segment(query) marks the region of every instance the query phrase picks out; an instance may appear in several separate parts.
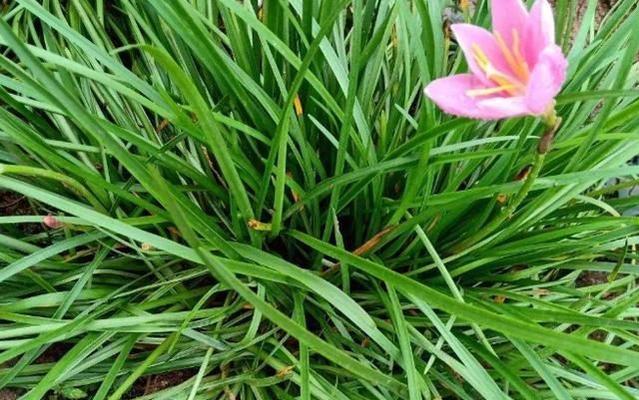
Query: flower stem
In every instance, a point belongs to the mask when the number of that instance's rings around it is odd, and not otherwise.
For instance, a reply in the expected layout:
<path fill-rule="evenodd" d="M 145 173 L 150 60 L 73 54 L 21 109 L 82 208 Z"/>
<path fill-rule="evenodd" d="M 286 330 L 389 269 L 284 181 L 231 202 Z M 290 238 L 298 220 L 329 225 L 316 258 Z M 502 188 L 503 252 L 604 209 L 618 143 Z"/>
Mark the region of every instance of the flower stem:
<path fill-rule="evenodd" d="M 452 253 L 458 253 L 480 241 L 497 229 L 503 222 L 512 217 L 516 210 L 527 196 L 540 172 L 543 166 L 546 154 L 550 149 L 554 136 L 561 123 L 561 119 L 555 116 L 544 121 L 547 123 L 547 129 L 544 134 L 540 139 L 536 150 L 532 167 L 520 189 L 511 200 L 508 205 L 499 212 L 489 223 L 473 234 L 455 245 L 451 249 Z"/>

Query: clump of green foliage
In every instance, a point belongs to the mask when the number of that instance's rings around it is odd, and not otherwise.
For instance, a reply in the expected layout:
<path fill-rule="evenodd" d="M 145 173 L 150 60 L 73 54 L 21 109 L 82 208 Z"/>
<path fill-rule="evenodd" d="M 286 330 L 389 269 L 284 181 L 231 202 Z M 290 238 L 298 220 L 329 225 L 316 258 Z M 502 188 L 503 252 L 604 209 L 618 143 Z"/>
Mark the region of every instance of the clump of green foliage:
<path fill-rule="evenodd" d="M 244 0 L 17 0 L 4 3 L 0 27 L 0 188 L 21 204 L 0 218 L 0 387 L 15 390 L 28 400 L 45 398 L 238 399 L 631 399 L 639 396 L 637 251 L 639 220 L 631 212 L 638 199 L 617 194 L 638 184 L 639 168 L 630 162 L 639 151 L 638 48 L 639 11 L 634 0 L 620 0 L 599 24 L 595 22 L 597 0 L 589 0 L 575 32 L 577 0 L 557 0 L 557 36 L 570 61 L 568 80 L 556 106 L 562 124 L 538 177 L 512 214 L 508 205 L 518 193 L 544 127 L 537 118 L 521 118 L 499 122 L 470 121 L 442 115 L 421 93 L 430 80 L 467 69 L 447 27 L 452 18 L 489 26 L 489 3 L 482 0 L 463 12 L 449 0 L 265 0 L 263 5 Z M 174 386 L 139 390 L 162 373 L 184 372 Z"/>

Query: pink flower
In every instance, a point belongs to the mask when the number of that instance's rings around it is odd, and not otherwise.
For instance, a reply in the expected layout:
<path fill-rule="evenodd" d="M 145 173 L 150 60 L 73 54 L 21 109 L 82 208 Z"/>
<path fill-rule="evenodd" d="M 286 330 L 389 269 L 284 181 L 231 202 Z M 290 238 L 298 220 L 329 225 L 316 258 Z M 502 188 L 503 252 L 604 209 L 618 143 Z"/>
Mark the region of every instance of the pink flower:
<path fill-rule="evenodd" d="M 465 117 L 488 120 L 527 115 L 542 116 L 553 109 L 554 99 L 565 80 L 567 61 L 560 48 L 555 43 L 554 20 L 551 7 L 546 0 L 537 0 L 528 13 L 521 0 L 492 0 L 492 12 L 493 34 L 480 27 L 468 24 L 453 24 L 452 30 L 469 66 L 470 72 L 434 80 L 425 89 L 425 94 L 447 113 Z"/>

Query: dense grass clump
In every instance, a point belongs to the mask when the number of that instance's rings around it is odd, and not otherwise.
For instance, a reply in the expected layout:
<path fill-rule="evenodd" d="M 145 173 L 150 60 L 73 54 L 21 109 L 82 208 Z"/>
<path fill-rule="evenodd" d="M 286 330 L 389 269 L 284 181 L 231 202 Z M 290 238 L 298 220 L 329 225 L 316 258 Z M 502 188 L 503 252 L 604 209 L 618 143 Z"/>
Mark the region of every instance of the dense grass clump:
<path fill-rule="evenodd" d="M 0 385 L 7 395 L 28 399 L 389 399 L 631 399 L 639 396 L 638 220 L 634 213 L 638 168 L 631 160 L 639 153 L 639 107 L 638 90 L 639 11 L 634 0 L 619 0 L 600 22 L 596 1 L 557 0 L 557 38 L 570 62 L 568 79 L 556 106 L 562 122 L 541 168 L 529 177 L 544 124 L 532 117 L 490 123 L 447 117 L 422 95 L 422 88 L 435 78 L 467 70 L 448 27 L 455 20 L 490 26 L 489 3 L 445 0 L 264 0 L 263 6 L 247 0 L 5 0 L 0 25 Z"/>

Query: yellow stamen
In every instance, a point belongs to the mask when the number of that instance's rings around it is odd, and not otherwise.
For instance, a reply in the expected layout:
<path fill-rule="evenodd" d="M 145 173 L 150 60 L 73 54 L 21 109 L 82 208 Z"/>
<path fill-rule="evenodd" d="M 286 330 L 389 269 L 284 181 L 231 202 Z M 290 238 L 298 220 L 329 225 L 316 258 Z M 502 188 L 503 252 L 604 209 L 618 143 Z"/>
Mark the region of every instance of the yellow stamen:
<path fill-rule="evenodd" d="M 498 46 L 502 52 L 507 63 L 511 69 L 519 77 L 517 78 L 524 79 L 521 73 L 521 68 L 515 57 L 511 51 L 506 44 L 501 34 L 497 30 L 494 34 Z"/>
<path fill-rule="evenodd" d="M 506 92 L 512 95 L 518 95 L 519 91 L 523 86 L 521 83 L 509 76 L 500 72 L 490 65 L 484 70 L 488 79 L 489 79 L 501 87 L 503 87 Z"/>
<path fill-rule="evenodd" d="M 513 51 L 516 62 L 521 69 L 515 72 L 520 73 L 524 82 L 527 82 L 529 78 L 529 68 L 527 63 L 521 53 L 520 48 L 520 41 L 519 34 L 517 30 L 513 28 L 512 37 L 513 35 Z"/>
<path fill-rule="evenodd" d="M 488 79 L 497 84 L 498 86 L 494 88 L 471 90 L 469 96 L 493 94 L 504 91 L 511 95 L 517 95 L 524 86 L 521 82 L 499 71 L 492 66 L 489 59 L 484 51 L 476 43 L 472 43 L 472 50 L 474 58 L 477 64 L 486 75 Z M 506 45 L 500 34 L 496 32 L 497 43 L 504 55 L 508 64 L 518 77 L 525 82 L 528 76 L 527 65 L 518 63 L 517 55 L 512 52 Z"/>
<path fill-rule="evenodd" d="M 486 96 L 502 92 L 504 91 L 508 92 L 514 90 L 512 89 L 517 89 L 517 86 L 511 85 L 504 85 L 490 88 L 478 89 L 468 90 L 466 93 L 467 96 L 472 97 Z"/>
<path fill-rule="evenodd" d="M 475 43 L 473 43 L 472 46 L 473 54 L 478 65 L 485 71 L 490 63 L 487 56 L 486 55 L 482 49 Z"/>

